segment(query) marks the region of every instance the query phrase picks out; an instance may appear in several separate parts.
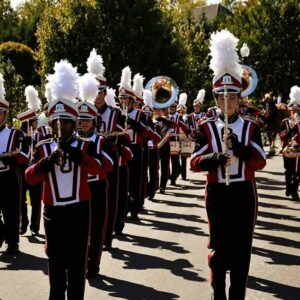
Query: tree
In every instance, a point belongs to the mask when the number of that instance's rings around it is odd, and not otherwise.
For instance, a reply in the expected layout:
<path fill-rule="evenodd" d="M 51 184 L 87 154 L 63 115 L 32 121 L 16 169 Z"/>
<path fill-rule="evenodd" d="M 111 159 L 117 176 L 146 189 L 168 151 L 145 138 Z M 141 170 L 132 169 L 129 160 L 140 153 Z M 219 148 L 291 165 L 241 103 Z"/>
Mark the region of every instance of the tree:
<path fill-rule="evenodd" d="M 41 75 L 51 72 L 55 61 L 65 58 L 78 67 L 81 73 L 86 72 L 86 61 L 92 48 L 96 48 L 103 57 L 109 84 L 113 86 L 119 83 L 122 68 L 129 65 L 134 73 L 139 72 L 149 79 L 154 76 L 164 74 L 175 78 L 182 82 L 185 55 L 182 46 L 175 43 L 172 19 L 161 10 L 155 0 L 142 0 L 128 1 L 124 0 L 90 1 L 69 1 L 65 0 L 54 6 L 47 9 L 45 15 L 38 29 L 39 55 L 42 62 Z"/>
<path fill-rule="evenodd" d="M 0 43 L 3 42 L 10 40 L 14 40 L 15 35 L 16 33 L 16 29 L 18 21 L 18 18 L 17 14 L 12 8 L 9 0 L 1 0 L 0 3 Z"/>
<path fill-rule="evenodd" d="M 255 96 L 258 97 L 272 90 L 276 96 L 279 92 L 283 94 L 283 99 L 287 100 L 291 85 L 292 86 L 300 83 L 300 64 L 299 60 L 300 54 L 300 36 L 299 38 L 300 26 L 299 18 L 300 12 L 300 5 L 299 1 L 291 0 L 280 0 L 276 1 L 270 0 L 248 0 L 245 4 L 239 3 L 234 6 L 234 18 L 228 18 L 226 24 L 223 24 L 240 39 L 240 46 L 243 42 L 247 43 L 251 51 L 246 63 L 254 67 L 259 77 L 259 83 Z"/>
<path fill-rule="evenodd" d="M 6 93 L 5 99 L 9 102 L 10 106 L 8 117 L 8 122 L 11 126 L 13 123 L 13 119 L 16 118 L 17 114 L 26 110 L 27 107 L 24 94 L 25 86 L 23 83 L 23 79 L 20 75 L 16 73 L 16 69 L 10 60 L 4 61 L 3 57 L 0 54 L 0 73 L 3 75 L 5 82 L 4 82 Z"/>

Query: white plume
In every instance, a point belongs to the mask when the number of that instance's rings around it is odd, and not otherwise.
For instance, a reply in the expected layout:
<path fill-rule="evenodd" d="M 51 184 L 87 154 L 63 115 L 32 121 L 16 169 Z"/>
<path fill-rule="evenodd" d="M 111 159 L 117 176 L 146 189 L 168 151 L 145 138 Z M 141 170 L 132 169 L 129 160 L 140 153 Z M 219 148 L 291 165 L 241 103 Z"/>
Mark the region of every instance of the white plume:
<path fill-rule="evenodd" d="M 143 88 L 144 90 L 143 85 L 144 77 L 138 73 L 136 74 L 135 75 L 133 79 L 133 90 L 137 96 L 142 97 L 143 93 Z"/>
<path fill-rule="evenodd" d="M 147 106 L 151 108 L 153 108 L 153 93 L 149 90 L 144 90 L 143 93 L 143 97 L 145 104 L 145 106 Z"/>
<path fill-rule="evenodd" d="M 93 104 L 98 94 L 98 83 L 96 79 L 92 74 L 88 73 L 85 74 L 79 78 L 79 97 L 84 101 L 86 101 L 92 104 Z"/>
<path fill-rule="evenodd" d="M 105 101 L 107 105 L 115 108 L 117 107 L 115 99 L 116 94 L 114 89 L 110 88 L 108 88 L 107 91 L 107 93 L 105 97 Z"/>
<path fill-rule="evenodd" d="M 181 93 L 179 96 L 179 100 L 178 105 L 182 105 L 182 106 L 186 107 L 187 99 L 187 94 L 185 93 Z"/>
<path fill-rule="evenodd" d="M 221 73 L 229 72 L 233 72 L 238 75 L 242 77 L 242 68 L 239 63 L 239 58 L 237 52 L 237 45 L 239 40 L 235 37 L 232 33 L 225 29 L 226 30 L 219 31 L 211 35 L 210 46 L 210 55 L 212 58 L 210 62 L 210 67 L 213 71 L 215 76 Z"/>
<path fill-rule="evenodd" d="M 126 67 L 122 70 L 122 72 L 121 79 L 120 84 L 119 84 L 121 88 L 123 88 L 131 90 L 131 74 L 132 74 L 131 70 L 129 66 L 128 66 Z"/>
<path fill-rule="evenodd" d="M 290 92 L 289 96 L 291 101 L 290 102 L 290 103 L 295 101 L 300 102 L 300 87 L 296 86 L 293 86 L 290 91 Z"/>
<path fill-rule="evenodd" d="M 87 60 L 87 70 L 88 72 L 100 77 L 104 76 L 105 68 L 103 64 L 103 61 L 102 56 L 97 54 L 96 49 L 92 49 L 92 50 L 88 59 Z"/>
<path fill-rule="evenodd" d="M 49 82 L 45 85 L 45 97 L 48 103 L 49 104 L 52 100 L 52 93 L 51 88 Z"/>
<path fill-rule="evenodd" d="M 38 96 L 38 92 L 37 91 L 33 86 L 30 85 L 25 88 L 25 92 L 26 102 L 28 103 L 28 107 L 36 112 L 36 111 L 40 110 L 41 102 Z"/>
<path fill-rule="evenodd" d="M 58 99 L 63 98 L 74 101 L 78 95 L 78 80 L 79 76 L 77 72 L 77 68 L 73 67 L 67 60 L 61 60 L 58 64 L 56 61 L 54 68 L 55 73 L 47 76 L 47 77 L 52 93 L 53 101 Z"/>
<path fill-rule="evenodd" d="M 203 89 L 199 90 L 199 91 L 197 95 L 196 100 L 202 104 L 204 100 L 205 95 L 205 91 L 206 90 Z"/>
<path fill-rule="evenodd" d="M 4 79 L 2 74 L 0 72 L 0 101 L 5 101 L 5 94 L 6 94 L 4 86 Z"/>

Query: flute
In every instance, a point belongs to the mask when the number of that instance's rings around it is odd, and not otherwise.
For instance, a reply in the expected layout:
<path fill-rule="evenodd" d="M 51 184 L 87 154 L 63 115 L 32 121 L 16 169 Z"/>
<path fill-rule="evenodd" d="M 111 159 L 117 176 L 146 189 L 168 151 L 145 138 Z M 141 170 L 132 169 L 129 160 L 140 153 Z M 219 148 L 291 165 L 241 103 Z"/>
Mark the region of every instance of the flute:
<path fill-rule="evenodd" d="M 65 162 L 64 161 L 63 156 L 63 152 L 61 148 L 61 141 L 62 137 L 61 128 L 61 122 L 59 117 L 58 116 L 57 123 L 57 145 L 58 159 L 57 163 L 59 166 L 63 166 Z"/>
<path fill-rule="evenodd" d="M 228 142 L 228 98 L 227 87 L 228 86 L 224 85 L 224 138 L 224 153 L 228 156 L 229 156 L 228 147 L 227 140 Z M 230 160 L 228 160 L 225 167 L 225 180 L 227 187 L 230 183 Z"/>

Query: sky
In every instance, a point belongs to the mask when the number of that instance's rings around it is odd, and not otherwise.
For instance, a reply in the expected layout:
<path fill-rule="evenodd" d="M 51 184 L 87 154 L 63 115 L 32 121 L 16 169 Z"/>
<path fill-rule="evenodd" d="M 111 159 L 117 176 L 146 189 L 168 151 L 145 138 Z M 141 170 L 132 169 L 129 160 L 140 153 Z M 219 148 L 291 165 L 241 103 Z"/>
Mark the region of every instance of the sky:
<path fill-rule="evenodd" d="M 10 0 L 11 2 L 12 7 L 15 8 L 16 8 L 17 5 L 25 1 L 26 0 Z M 214 3 L 218 3 L 221 1 L 219 0 L 208 0 L 207 2 L 210 4 Z"/>

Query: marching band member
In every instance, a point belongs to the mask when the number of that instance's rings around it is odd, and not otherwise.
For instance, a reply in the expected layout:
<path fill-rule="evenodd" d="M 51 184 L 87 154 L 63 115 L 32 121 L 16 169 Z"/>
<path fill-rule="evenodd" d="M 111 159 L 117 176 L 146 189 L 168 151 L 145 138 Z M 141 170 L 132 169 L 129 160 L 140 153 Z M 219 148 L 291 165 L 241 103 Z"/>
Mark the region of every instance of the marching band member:
<path fill-rule="evenodd" d="M 175 123 L 175 127 L 172 130 L 170 136 L 171 150 L 170 148 L 171 160 L 171 167 L 172 165 L 170 177 L 171 185 L 176 185 L 176 180 L 179 174 L 180 169 L 179 158 L 179 137 L 180 129 L 183 131 L 186 136 L 188 136 L 189 132 L 188 126 L 185 123 L 181 115 L 176 111 L 177 107 L 177 106 L 176 102 L 170 105 L 169 112 L 169 117 L 170 121 Z M 174 150 L 172 149 L 172 145 L 175 145 Z"/>
<path fill-rule="evenodd" d="M 41 103 L 38 94 L 37 90 L 32 86 L 27 86 L 25 89 L 26 102 L 27 102 L 30 109 L 26 111 L 17 115 L 17 117 L 22 123 L 21 128 L 29 145 L 30 145 L 31 153 L 33 153 L 34 146 L 39 142 L 39 134 L 37 130 L 38 122 L 38 117 L 37 113 L 40 109 Z M 34 185 L 30 186 L 24 182 L 23 188 L 21 210 L 21 219 L 20 234 L 22 235 L 26 233 L 28 224 L 29 224 L 26 197 L 26 193 L 28 189 L 30 199 L 30 204 L 32 209 L 31 211 L 30 228 L 32 236 L 38 236 L 39 234 L 40 223 L 41 213 L 41 184 Z M 24 177 L 26 168 L 32 163 L 33 156 L 31 156 L 29 163 L 23 170 L 22 174 Z"/>
<path fill-rule="evenodd" d="M 188 116 L 188 125 L 191 132 L 191 136 L 194 140 L 197 136 L 198 130 L 200 120 L 206 117 L 206 113 L 202 111 L 202 105 L 204 101 L 205 94 L 205 90 L 203 89 L 201 89 L 198 93 L 196 98 L 193 102 L 193 104 L 194 112 L 189 115 Z"/>
<path fill-rule="evenodd" d="M 76 69 L 66 61 L 61 61 L 54 66 L 55 73 L 48 76 L 53 98 L 48 109 L 49 121 L 55 137 L 41 142 L 37 145 L 35 155 L 36 163 L 26 170 L 26 181 L 32 185 L 42 182 L 43 186 L 42 198 L 44 203 L 44 221 L 46 240 L 46 252 L 48 256 L 50 291 L 49 299 L 65 299 L 65 290 L 69 299 L 84 299 L 84 293 L 88 243 L 90 220 L 90 201 L 91 195 L 87 179 L 88 174 L 97 175 L 101 172 L 100 163 L 90 155 L 95 153 L 94 144 L 75 135 L 76 120 L 78 116 L 78 110 L 74 102 L 78 92 L 78 75 Z"/>
<path fill-rule="evenodd" d="M 187 161 L 188 154 L 184 152 L 186 147 L 185 146 L 189 144 L 189 136 L 188 138 L 180 127 L 179 132 L 179 142 L 180 146 L 179 159 L 179 174 L 177 175 L 181 174 L 182 180 L 186 180 L 186 159 Z M 181 93 L 179 97 L 179 102 L 177 106 L 177 113 L 181 116 L 184 123 L 188 126 L 186 111 L 187 111 L 186 103 L 187 101 L 187 94 L 185 93 Z"/>
<path fill-rule="evenodd" d="M 297 86 L 292 86 L 290 93 L 290 102 L 288 105 L 288 109 L 290 113 L 290 117 L 282 120 L 280 137 L 281 137 L 283 152 L 283 159 L 285 172 L 286 192 L 286 196 L 291 196 L 295 200 L 299 200 L 299 196 L 298 193 L 300 169 L 299 160 L 296 153 L 292 152 L 299 152 L 300 136 L 299 114 L 300 108 L 300 88 Z"/>
<path fill-rule="evenodd" d="M 6 126 L 6 120 L 7 112 L 9 109 L 9 104 L 5 99 L 4 79 L 1 73 L 0 75 L 0 154 L 0 185 L 2 193 L 0 199 L 0 215 L 2 214 L 3 218 L 0 222 L 0 230 L 3 230 L 2 240 L 5 240 L 7 245 L 6 252 L 8 254 L 14 254 L 19 252 L 19 235 L 20 211 L 22 183 L 22 179 L 20 167 L 25 165 L 29 162 L 30 154 L 30 149 L 21 130 Z M 9 189 L 8 186 L 13 186 L 13 189 Z"/>
<path fill-rule="evenodd" d="M 131 87 L 131 71 L 129 67 L 125 67 L 122 71 L 122 73 L 119 91 L 119 96 L 126 120 L 127 131 L 130 137 L 130 143 L 128 146 L 133 154 L 133 159 L 129 161 L 129 190 L 130 198 L 129 209 L 133 220 L 138 220 L 138 213 L 141 207 L 142 183 L 143 150 L 143 139 L 148 136 L 149 130 L 146 124 L 144 113 L 140 110 L 135 109 L 133 105 L 135 98 L 135 94 Z"/>
<path fill-rule="evenodd" d="M 209 247 L 211 251 L 209 255 L 209 266 L 211 270 L 211 282 L 214 293 L 213 299 L 227 299 L 225 287 L 226 277 L 226 271 L 230 270 L 230 278 L 229 299 L 245 299 L 245 294 L 249 269 L 253 234 L 257 213 L 257 193 L 255 183 L 255 171 L 263 169 L 266 163 L 266 156 L 262 146 L 260 130 L 256 123 L 242 118 L 238 115 L 238 104 L 242 86 L 241 81 L 242 69 L 238 62 L 238 57 L 236 50 L 238 39 L 226 30 L 212 34 L 210 49 L 212 58 L 210 66 L 214 72 L 213 89 L 217 104 L 221 111 L 218 117 L 204 120 L 199 127 L 200 134 L 196 141 L 196 146 L 191 161 L 191 171 L 208 171 L 205 200 L 209 226 L 210 238 Z"/>
<path fill-rule="evenodd" d="M 98 94 L 94 104 L 98 110 L 97 127 L 99 133 L 108 134 L 116 132 L 124 132 L 124 122 L 120 111 L 117 109 L 107 105 L 105 101 L 105 98 L 107 94 L 107 82 L 104 76 L 105 67 L 103 65 L 103 60 L 101 56 L 97 54 L 95 49 L 93 49 L 87 61 L 88 72 L 94 75 L 98 81 Z M 108 196 L 109 197 L 108 204 L 108 221 L 106 233 L 105 245 L 106 249 L 110 249 L 112 247 L 113 233 L 115 226 L 118 210 L 118 205 L 119 197 L 118 193 L 119 177 L 119 154 L 117 150 L 117 145 L 115 145 L 116 149 L 113 149 L 108 153 L 113 160 L 114 166 L 113 171 L 108 174 L 108 181 L 109 185 Z M 127 144 L 129 139 L 125 133 L 122 137 L 120 134 L 116 140 L 118 144 L 122 143 Z"/>
<path fill-rule="evenodd" d="M 95 143 L 96 151 L 95 155 L 101 164 L 101 174 L 95 176 L 93 175 L 88 175 L 88 181 L 91 194 L 91 220 L 90 239 L 88 255 L 88 267 L 87 278 L 92 278 L 98 275 L 100 268 L 100 261 L 106 236 L 106 232 L 108 212 L 107 207 L 108 197 L 107 192 L 108 188 L 107 177 L 107 173 L 112 171 L 113 167 L 113 161 L 103 149 L 106 142 L 106 138 L 96 132 L 97 108 L 93 105 L 94 101 L 98 94 L 98 83 L 94 76 L 88 73 L 79 78 L 79 95 L 82 100 L 76 104 L 79 112 L 78 121 L 78 135 L 84 138 L 87 138 Z"/>
<path fill-rule="evenodd" d="M 161 138 L 157 131 L 155 124 L 152 119 L 153 115 L 153 97 L 152 92 L 148 90 L 144 90 L 143 97 L 145 104 L 142 108 L 146 116 L 148 126 L 151 130 L 149 131 L 150 135 L 150 139 L 148 141 L 149 158 L 148 163 L 149 174 L 149 178 L 146 183 L 146 194 L 149 200 L 153 200 L 159 184 L 159 153 L 158 144 L 161 140 Z M 148 173 L 146 169 L 146 175 Z"/>

